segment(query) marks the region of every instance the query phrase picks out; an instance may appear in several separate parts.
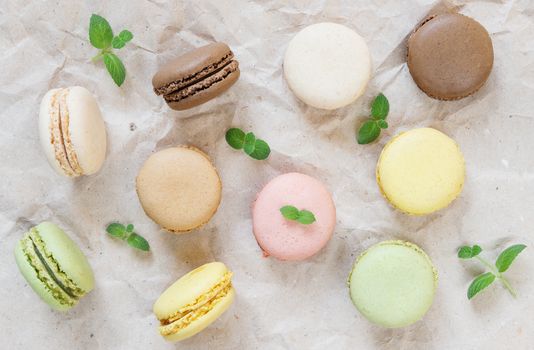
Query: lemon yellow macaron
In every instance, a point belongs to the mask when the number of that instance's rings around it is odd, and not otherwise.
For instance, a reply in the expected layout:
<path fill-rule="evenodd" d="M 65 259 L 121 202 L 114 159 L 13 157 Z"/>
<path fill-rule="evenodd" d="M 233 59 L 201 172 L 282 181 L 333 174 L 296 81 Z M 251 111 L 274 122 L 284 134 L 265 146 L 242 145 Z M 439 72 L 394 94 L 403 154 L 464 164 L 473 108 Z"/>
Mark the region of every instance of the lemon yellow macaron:
<path fill-rule="evenodd" d="M 231 306 L 235 297 L 235 292 L 231 282 L 232 273 L 223 263 L 213 262 L 201 266 L 183 276 L 163 292 L 154 305 L 153 310 L 160 323 L 159 332 L 166 340 L 175 342 L 186 339 L 200 332 L 212 323 Z"/>
<path fill-rule="evenodd" d="M 465 161 L 457 143 L 445 134 L 433 128 L 418 128 L 399 134 L 387 143 L 382 152 L 378 161 L 376 172 L 377 181 L 382 193 L 394 207 L 408 214 L 417 215 L 426 215 L 447 207 L 462 192 L 465 176 Z"/>

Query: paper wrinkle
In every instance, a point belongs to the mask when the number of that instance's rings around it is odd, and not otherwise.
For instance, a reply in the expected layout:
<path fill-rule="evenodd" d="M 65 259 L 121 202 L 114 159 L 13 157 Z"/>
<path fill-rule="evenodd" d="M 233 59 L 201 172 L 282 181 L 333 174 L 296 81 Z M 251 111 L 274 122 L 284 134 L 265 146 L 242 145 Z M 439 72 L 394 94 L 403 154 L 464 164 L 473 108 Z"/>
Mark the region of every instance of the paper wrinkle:
<path fill-rule="evenodd" d="M 3 240 L 0 250 L 0 271 L 3 342 L 5 349 L 47 348 L 108 349 L 411 349 L 530 349 L 533 343 L 534 303 L 530 295 L 534 287 L 534 278 L 529 270 L 534 263 L 532 228 L 534 224 L 534 76 L 533 1 L 340 0 L 196 1 L 131 0 L 84 2 L 62 0 L 51 2 L 5 0 L 0 7 L 0 153 L 0 230 Z M 436 127 L 457 141 L 466 159 L 467 176 L 463 192 L 449 208 L 425 217 L 411 217 L 394 210 L 381 195 L 375 180 L 375 164 L 386 141 L 399 132 L 426 126 Z M 387 239 L 405 239 L 420 245 L 430 256 L 440 275 L 435 301 L 424 320 L 404 329 L 387 330 L 368 323 L 351 304 L 346 281 L 355 258 L 371 245 Z M 484 87 L 471 97 L 451 102 L 432 100 L 415 86 L 406 64 L 406 41 L 418 23 L 432 13 L 446 9 L 458 10 L 484 24 L 492 37 L 495 55 L 494 69 Z M 291 37 L 308 25 L 328 21 L 343 24 L 357 31 L 368 43 L 372 58 L 373 75 L 364 95 L 348 107 L 326 112 L 306 106 L 293 95 L 283 77 L 283 57 Z M 319 178 L 331 192 L 337 209 L 337 225 L 333 238 L 321 252 L 304 262 L 283 262 L 264 257 L 252 234 L 251 208 L 259 190 L 276 176 L 293 170 Z M 212 221 L 198 231 L 177 236 L 160 230 L 144 213 L 136 195 L 135 178 L 144 161 L 157 150 L 188 143 L 206 151 L 217 168 L 223 184 L 222 202 Z M 39 146 L 37 122 L 40 100 L 49 88 L 83 85 L 96 96 L 108 130 L 107 160 L 98 175 L 69 180 L 54 174 Z M 53 312 L 37 297 L 18 272 L 12 253 L 16 243 L 30 227 L 48 219 L 61 226 L 79 245 L 94 269 L 97 287 L 66 314 Z M 151 306 L 163 290 L 188 271 L 210 261 L 222 261 L 234 272 L 233 282 L 237 295 L 235 305 L 202 333 L 175 346 L 160 338 Z M 241 77 L 232 88 L 212 101 L 187 111 L 173 111 L 152 91 L 151 78 L 158 68 L 178 55 L 214 41 L 227 42 L 240 64 Z M 494 261 L 502 248 L 522 242 L 528 246 L 506 274 L 519 296 L 515 301 L 497 282 L 470 303 L 465 296 L 469 281 L 484 270 L 473 261 L 460 261 L 455 255 L 459 245 L 481 244 L 486 258 Z M 122 88 L 116 87 L 102 63 L 89 60 L 99 52 L 89 44 L 87 29 L 92 12 L 106 17 L 116 33 L 128 28 L 135 39 L 116 52 L 128 71 Z M 381 91 L 390 99 L 389 126 L 374 144 L 359 146 L 356 141 L 357 128 L 369 115 L 370 101 Z M 272 151 L 268 160 L 259 162 L 225 144 L 225 131 L 237 126 L 268 142 Z M 150 241 L 151 253 L 143 253 L 104 233 L 107 223 L 134 223 L 136 231 Z"/>

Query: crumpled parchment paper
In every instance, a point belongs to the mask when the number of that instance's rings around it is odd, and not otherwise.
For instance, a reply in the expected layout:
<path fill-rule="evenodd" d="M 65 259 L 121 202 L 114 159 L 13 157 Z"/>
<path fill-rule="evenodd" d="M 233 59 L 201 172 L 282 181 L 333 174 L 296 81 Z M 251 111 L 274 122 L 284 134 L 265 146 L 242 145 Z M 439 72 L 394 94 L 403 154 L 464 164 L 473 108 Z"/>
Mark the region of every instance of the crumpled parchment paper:
<path fill-rule="evenodd" d="M 496 64 L 487 84 L 474 96 L 455 102 L 432 101 L 414 85 L 405 62 L 405 42 L 412 29 L 440 2 L 431 0 L 335 0 L 199 1 L 155 0 L 88 1 L 0 0 L 0 237 L 0 325 L 3 349 L 510 349 L 534 349 L 534 297 L 534 150 L 534 2 L 527 0 L 457 1 L 448 5 L 482 23 L 492 36 Z M 375 163 L 384 144 L 399 131 L 429 125 L 447 133 L 459 143 L 466 159 L 467 177 L 463 194 L 447 209 L 426 217 L 410 217 L 393 210 L 381 196 L 374 178 Z M 433 306 L 423 321 L 403 329 L 385 330 L 367 322 L 350 303 L 346 281 L 353 260 L 368 246 L 392 237 L 414 241 L 429 253 L 439 272 L 439 286 Z M 364 96 L 346 108 L 328 112 L 306 107 L 290 92 L 282 74 L 283 55 L 290 39 L 305 26 L 322 21 L 338 22 L 358 31 L 368 42 L 373 60 L 373 77 Z M 304 262 L 290 263 L 263 257 L 251 233 L 250 207 L 258 190 L 275 175 L 290 171 L 304 172 L 324 181 L 333 194 L 339 220 L 333 239 L 318 255 Z M 176 144 L 192 144 L 208 152 L 219 170 L 224 186 L 222 203 L 212 222 L 196 232 L 178 236 L 162 231 L 144 215 L 135 192 L 135 177 L 142 163 L 152 152 Z M 102 170 L 96 175 L 71 181 L 57 176 L 48 165 L 38 143 L 37 120 L 40 100 L 49 88 L 82 84 L 96 95 L 106 122 L 109 142 L 108 157 Z M 18 272 L 13 256 L 14 245 L 28 228 L 46 219 L 56 222 L 78 242 L 89 259 L 96 276 L 96 289 L 67 314 L 53 312 L 36 296 Z M 224 261 L 233 271 L 238 300 L 223 317 L 199 335 L 176 345 L 166 343 L 158 334 L 152 303 L 169 284 L 196 266 L 215 260 Z M 198 108 L 183 112 L 172 111 L 152 91 L 150 80 L 159 65 L 182 53 L 212 41 L 224 41 L 232 47 L 241 66 L 241 79 L 226 94 Z M 466 243 L 479 243 L 491 260 L 506 246 L 517 242 L 529 245 L 506 274 L 520 296 L 515 300 L 497 283 L 471 302 L 466 299 L 467 285 L 482 268 L 474 263 L 458 261 L 455 249 Z M 107 17 L 116 32 L 126 28 L 135 33 L 134 41 L 118 52 L 129 72 L 123 87 L 117 89 L 102 64 L 89 62 L 97 52 L 88 42 L 88 25 L 91 12 Z M 355 140 L 356 127 L 369 112 L 370 100 L 381 90 L 391 101 L 390 126 L 373 145 L 359 146 Z M 224 132 L 233 125 L 252 131 L 270 143 L 273 153 L 267 162 L 255 161 L 229 147 L 224 140 Z M 106 225 L 113 221 L 131 223 L 151 243 L 151 254 L 137 252 L 104 234 Z"/>

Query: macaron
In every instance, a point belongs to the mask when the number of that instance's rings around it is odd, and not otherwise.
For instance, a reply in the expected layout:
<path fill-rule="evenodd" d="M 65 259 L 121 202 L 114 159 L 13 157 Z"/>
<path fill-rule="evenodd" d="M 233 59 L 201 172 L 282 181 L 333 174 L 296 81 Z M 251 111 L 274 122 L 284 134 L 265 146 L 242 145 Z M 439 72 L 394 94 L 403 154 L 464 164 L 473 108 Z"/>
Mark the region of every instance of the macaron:
<path fill-rule="evenodd" d="M 37 295 L 53 309 L 61 311 L 65 311 L 75 306 L 82 297 L 94 288 L 94 279 L 93 272 L 85 256 L 76 244 L 61 228 L 50 222 L 43 222 L 29 230 L 17 244 L 15 250 L 15 259 L 21 273 Z"/>
<path fill-rule="evenodd" d="M 479 23 L 473 19 L 459 14 L 447 13 L 429 17 L 415 30 L 408 40 L 408 67 L 415 82 L 422 91 L 432 98 L 443 100 L 454 100 L 463 98 L 473 94 L 482 87 L 487 80 L 493 67 L 494 55 L 492 41 L 486 29 Z"/>
<path fill-rule="evenodd" d="M 408 326 L 423 318 L 432 305 L 437 284 L 437 273 L 430 259 L 424 251 L 413 243 L 402 241 L 384 241 L 373 246 L 363 253 L 354 264 L 348 280 L 351 300 L 362 315 L 373 323 L 388 328 L 396 328 Z"/>
<path fill-rule="evenodd" d="M 171 232 L 179 233 L 189 231 L 199 227 L 208 222 L 215 213 L 221 200 L 222 185 L 217 171 L 206 154 L 196 148 L 188 146 L 181 146 L 168 148 L 155 153 L 148 158 L 140 170 L 136 182 L 137 193 L 141 204 L 146 214 L 164 229 Z"/>
<path fill-rule="evenodd" d="M 376 171 L 377 182 L 384 197 L 396 208 L 408 214 L 417 215 L 426 215 L 447 207 L 462 191 L 465 175 L 465 164 L 463 156 L 456 142 L 442 132 L 432 128 L 418 128 L 397 135 L 386 144 L 379 158 Z"/>
<path fill-rule="evenodd" d="M 100 170 L 106 157 L 106 128 L 98 105 L 94 97 L 87 89 L 77 86 L 72 87 L 53 89 L 47 92 L 43 98 L 40 106 L 39 121 L 39 134 L 42 147 L 49 163 L 56 172 L 67 177 L 75 177 L 94 174 Z"/>
<path fill-rule="evenodd" d="M 176 110 L 185 110 L 200 105 L 218 96 L 227 90 L 238 80 L 240 73 L 238 61 L 234 59 L 234 55 L 230 48 L 225 43 L 212 43 L 189 52 L 170 61 L 162 67 L 154 76 L 152 80 L 153 89 L 156 95 L 162 95 L 169 107 Z"/>
<path fill-rule="evenodd" d="M 253 232 L 257 241 L 265 256 L 272 256 L 280 260 L 298 261 L 306 259 L 318 253 L 328 242 L 333 234 L 336 222 L 336 211 L 334 203 L 328 190 L 321 182 L 310 176 L 299 173 L 286 173 L 273 179 L 262 189 L 253 205 L 252 213 L 253 223 Z M 299 210 L 307 210 L 314 215 L 315 221 L 305 225 L 297 220 L 291 220 L 282 215 L 281 208 L 286 206 L 292 206 Z"/>
<path fill-rule="evenodd" d="M 153 311 L 160 323 L 159 332 L 167 341 L 178 341 L 186 339 L 202 331 L 212 323 L 232 305 L 235 297 L 235 292 L 231 282 L 232 273 L 223 263 L 213 262 L 201 266 L 190 272 L 179 279 L 164 291 L 154 304 Z"/>
<path fill-rule="evenodd" d="M 291 90 L 301 101 L 312 107 L 329 110 L 340 108 L 350 104 L 363 94 L 371 76 L 371 60 L 369 50 L 365 41 L 361 36 L 348 27 L 334 23 L 319 23 L 307 27 L 300 31 L 290 42 L 286 51 L 283 65 L 285 78 Z"/>

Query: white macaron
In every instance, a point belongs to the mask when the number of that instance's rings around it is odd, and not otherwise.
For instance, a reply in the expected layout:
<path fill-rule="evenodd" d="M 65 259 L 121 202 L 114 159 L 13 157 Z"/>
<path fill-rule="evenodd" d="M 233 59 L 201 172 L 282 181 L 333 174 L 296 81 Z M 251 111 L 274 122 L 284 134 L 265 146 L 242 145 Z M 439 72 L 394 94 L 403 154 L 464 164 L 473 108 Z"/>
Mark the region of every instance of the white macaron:
<path fill-rule="evenodd" d="M 62 175 L 69 177 L 74 177 L 93 174 L 99 171 L 105 159 L 107 146 L 105 125 L 98 105 L 92 94 L 83 87 L 76 86 L 65 88 L 53 89 L 47 92 L 41 102 L 39 117 L 39 133 L 42 147 L 52 168 Z"/>
<path fill-rule="evenodd" d="M 363 94 L 371 76 L 371 57 L 366 43 L 362 37 L 351 29 L 337 23 L 319 23 L 307 27 L 300 31 L 289 43 L 284 60 L 284 74 L 289 86 L 298 98 L 308 105 L 317 108 L 331 110 L 343 107 L 351 103 Z"/>

